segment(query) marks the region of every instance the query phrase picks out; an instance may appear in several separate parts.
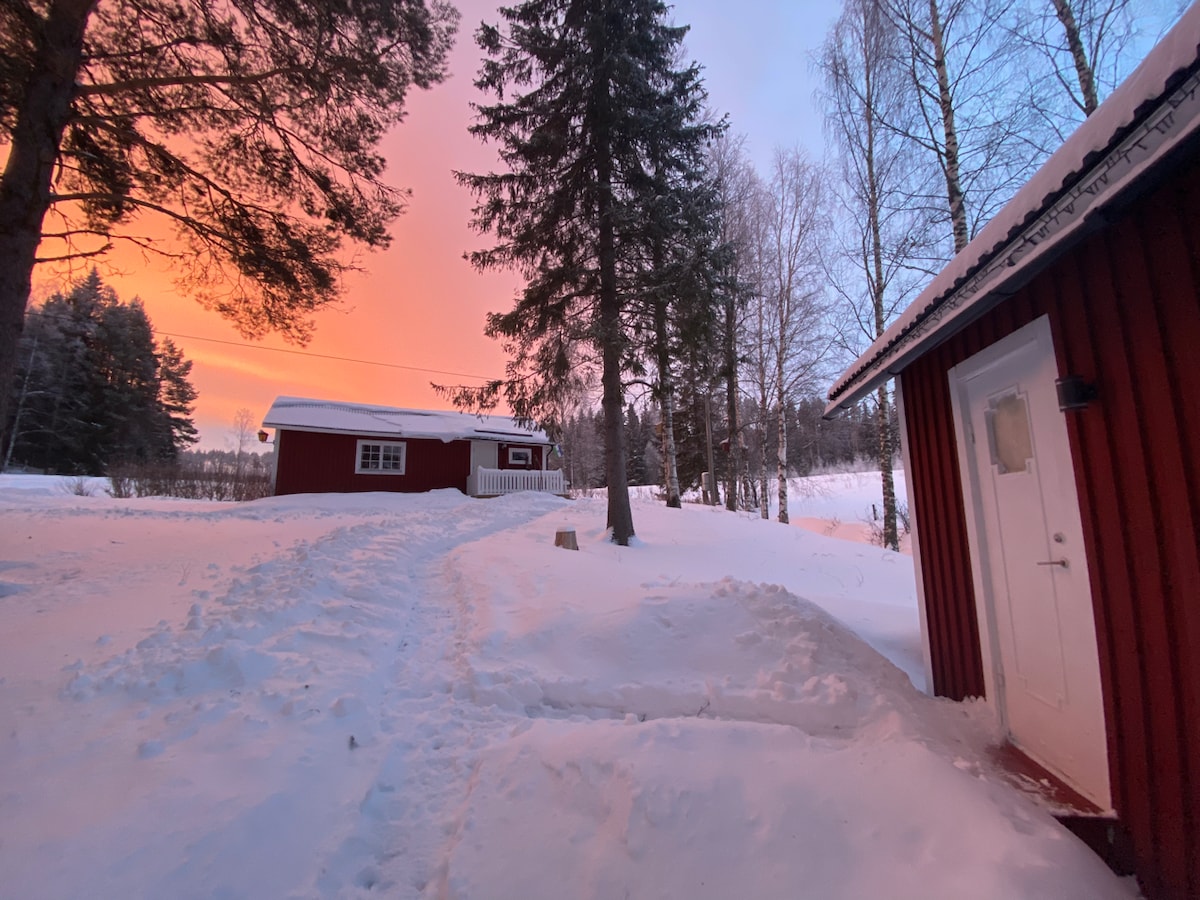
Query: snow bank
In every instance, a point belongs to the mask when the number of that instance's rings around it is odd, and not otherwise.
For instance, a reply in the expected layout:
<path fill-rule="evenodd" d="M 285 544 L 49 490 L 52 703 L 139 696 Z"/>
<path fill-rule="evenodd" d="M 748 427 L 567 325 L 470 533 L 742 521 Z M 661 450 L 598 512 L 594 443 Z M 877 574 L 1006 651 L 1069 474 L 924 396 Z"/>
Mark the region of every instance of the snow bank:
<path fill-rule="evenodd" d="M 1080 900 L 1127 896 L 1090 853 L 1043 815 L 988 787 L 919 743 L 872 739 L 834 745 L 795 729 L 690 718 L 647 723 L 536 721 L 521 726 L 509 741 L 485 753 L 474 773 L 466 807 L 453 833 L 444 887 L 446 896 L 477 898 L 714 898 L 898 898 L 1000 900 L 1035 897 Z"/>

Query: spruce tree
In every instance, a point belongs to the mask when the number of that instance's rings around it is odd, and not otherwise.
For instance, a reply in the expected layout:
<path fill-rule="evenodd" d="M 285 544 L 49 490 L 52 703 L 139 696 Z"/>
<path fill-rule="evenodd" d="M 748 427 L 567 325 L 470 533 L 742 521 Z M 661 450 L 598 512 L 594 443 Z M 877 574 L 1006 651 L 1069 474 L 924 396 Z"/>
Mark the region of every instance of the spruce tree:
<path fill-rule="evenodd" d="M 667 507 L 677 508 L 682 506 L 675 419 L 678 405 L 677 364 L 682 348 L 708 343 L 717 323 L 719 274 L 730 248 L 720 242 L 720 205 L 715 180 L 708 171 L 707 144 L 724 130 L 724 124 L 695 123 L 702 94 L 698 89 L 686 94 L 692 102 L 676 106 L 678 121 L 672 156 L 663 155 L 660 146 L 654 146 L 656 193 L 645 220 L 647 243 L 644 260 L 649 263 L 641 277 L 647 323 L 645 352 L 655 370 L 654 391 L 662 427 L 663 484 Z"/>
<path fill-rule="evenodd" d="M 103 471 L 112 463 L 142 461 L 158 458 L 159 453 L 155 438 L 159 416 L 157 404 L 159 391 L 158 366 L 152 330 L 143 306 L 137 298 L 127 304 L 117 302 L 114 296 L 98 310 L 96 337 L 89 354 L 91 372 L 89 402 L 91 431 L 85 444 L 88 452 L 88 471 Z"/>
<path fill-rule="evenodd" d="M 503 341 L 511 356 L 506 378 L 478 390 L 459 389 L 451 394 L 460 405 L 493 405 L 503 396 L 518 417 L 543 420 L 575 385 L 579 368 L 599 363 L 601 382 L 609 524 L 614 542 L 626 545 L 634 532 L 626 472 L 623 374 L 635 355 L 627 328 L 642 293 L 648 212 L 662 190 L 660 172 L 678 170 L 703 132 L 690 109 L 701 94 L 697 67 L 677 68 L 675 63 L 686 29 L 666 24 L 666 7 L 656 0 L 530 0 L 518 6 L 501 8 L 504 27 L 481 25 L 476 39 L 487 55 L 476 84 L 496 101 L 477 105 L 473 135 L 497 145 L 508 172 L 457 175 L 478 196 L 473 225 L 496 236 L 495 247 L 470 254 L 477 268 L 514 267 L 525 275 L 528 283 L 511 311 L 489 316 L 486 333 Z"/>
<path fill-rule="evenodd" d="M 159 392 L 158 403 L 161 421 L 160 453 L 166 458 L 175 459 L 180 451 L 197 442 L 199 438 L 198 433 L 191 415 L 197 392 L 188 379 L 193 365 L 192 361 L 185 359 L 181 350 L 170 338 L 163 338 L 158 349 L 159 379 Z"/>
<path fill-rule="evenodd" d="M 190 416 L 196 392 L 187 379 L 191 365 L 173 343 L 165 339 L 161 350 L 156 346 L 150 321 L 139 299 L 124 304 L 94 271 L 66 294 L 54 294 L 40 308 L 29 311 L 18 355 L 18 370 L 9 394 L 14 411 L 4 461 L 57 472 L 77 474 L 101 474 L 115 464 L 175 459 L 179 449 L 197 440 Z"/>
<path fill-rule="evenodd" d="M 94 358 L 99 320 L 111 294 L 94 271 L 65 295 L 55 294 L 38 310 L 32 311 L 18 353 L 19 368 L 10 395 L 19 399 L 14 418 L 20 429 L 12 432 L 8 454 L 10 461 L 50 471 L 77 474 L 92 474 L 97 429 L 93 406 L 98 395 L 97 381 L 101 378 Z"/>

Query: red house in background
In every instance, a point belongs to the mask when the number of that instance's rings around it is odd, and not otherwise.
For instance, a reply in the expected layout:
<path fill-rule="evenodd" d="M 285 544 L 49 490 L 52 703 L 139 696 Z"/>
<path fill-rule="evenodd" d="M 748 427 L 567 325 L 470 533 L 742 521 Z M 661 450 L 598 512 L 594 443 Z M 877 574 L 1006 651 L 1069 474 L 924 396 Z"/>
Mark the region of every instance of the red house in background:
<path fill-rule="evenodd" d="M 1200 898 L 1200 64 L 1200 5 L 1194 5 L 1156 49 L 830 391 L 827 415 L 854 404 L 892 376 L 897 382 L 929 683 L 937 694 L 953 698 L 984 697 L 998 712 L 1018 762 L 1031 760 L 1080 796 L 1068 823 L 1111 860 L 1132 868 L 1153 900 Z"/>
<path fill-rule="evenodd" d="M 520 427 L 511 418 L 406 409 L 279 396 L 265 416 L 262 426 L 275 429 L 274 494 L 377 491 L 418 492 L 453 487 L 471 496 L 492 496 L 524 490 L 566 492 L 561 470 L 546 470 L 552 444 L 542 431 Z"/>

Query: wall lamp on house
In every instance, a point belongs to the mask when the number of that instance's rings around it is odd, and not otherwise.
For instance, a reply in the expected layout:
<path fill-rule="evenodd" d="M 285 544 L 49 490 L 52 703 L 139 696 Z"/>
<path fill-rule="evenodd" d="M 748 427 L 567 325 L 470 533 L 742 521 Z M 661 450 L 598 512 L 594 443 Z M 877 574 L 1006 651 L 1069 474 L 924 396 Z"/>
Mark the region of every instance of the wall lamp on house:
<path fill-rule="evenodd" d="M 269 435 L 266 430 L 261 429 L 257 432 L 257 436 L 260 443 L 274 443 L 274 441 L 268 441 Z"/>
<path fill-rule="evenodd" d="M 1069 375 L 1056 379 L 1056 386 L 1060 411 L 1076 411 L 1084 409 L 1098 397 L 1098 388 L 1094 382 L 1087 382 L 1081 375 Z"/>

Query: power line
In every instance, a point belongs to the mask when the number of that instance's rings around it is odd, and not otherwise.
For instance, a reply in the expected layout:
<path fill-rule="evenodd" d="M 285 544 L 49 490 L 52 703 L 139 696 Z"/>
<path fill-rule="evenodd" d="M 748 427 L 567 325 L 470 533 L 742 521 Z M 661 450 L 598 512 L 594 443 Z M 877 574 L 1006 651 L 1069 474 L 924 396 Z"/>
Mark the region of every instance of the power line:
<path fill-rule="evenodd" d="M 248 349 L 274 352 L 328 360 L 377 366 L 402 370 L 452 376 L 487 381 L 494 380 L 487 376 L 370 360 L 316 353 L 296 349 L 271 347 L 243 342 L 162 331 L 151 326 L 152 333 L 169 337 L 207 342 Z M 43 317 L 69 321 L 70 317 L 49 313 L 39 309 L 28 309 L 26 315 L 38 315 Z"/>
<path fill-rule="evenodd" d="M 492 379 L 487 376 L 399 364 L 316 353 L 296 349 L 271 347 L 234 341 L 167 332 L 154 329 L 155 332 L 165 336 L 190 340 L 197 340 L 249 349 L 275 352 L 336 361 L 364 364 L 403 370 L 453 376 L 487 381 Z"/>

